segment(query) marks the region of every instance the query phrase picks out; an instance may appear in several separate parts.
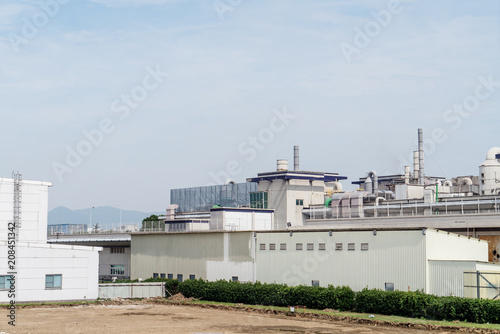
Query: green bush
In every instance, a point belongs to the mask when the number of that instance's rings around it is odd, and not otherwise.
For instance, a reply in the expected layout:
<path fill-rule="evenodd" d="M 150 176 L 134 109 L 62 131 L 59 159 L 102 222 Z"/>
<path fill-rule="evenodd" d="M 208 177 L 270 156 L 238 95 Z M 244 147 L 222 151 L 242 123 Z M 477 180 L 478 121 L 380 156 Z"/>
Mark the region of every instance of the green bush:
<path fill-rule="evenodd" d="M 385 291 L 373 289 L 364 289 L 356 294 L 355 301 L 355 310 L 359 312 L 368 313 L 373 313 L 411 317 L 420 317 L 437 320 L 455 320 L 478 323 L 500 323 L 500 301 L 494 300 L 485 300 L 454 297 L 440 297 L 419 292 Z"/>
<path fill-rule="evenodd" d="M 259 305 L 286 306 L 293 305 L 300 305 L 315 309 L 321 309 L 328 308 L 344 310 L 349 310 L 353 308 L 355 293 L 348 287 L 311 287 L 305 286 L 289 287 L 285 284 L 243 283 L 221 280 L 214 282 L 210 282 L 199 279 L 180 282 L 177 290 L 187 297 L 192 297 L 203 300 L 208 300 L 222 302 L 239 303 Z"/>
<path fill-rule="evenodd" d="M 202 300 L 221 302 L 276 306 L 295 306 L 300 305 L 312 309 L 335 309 L 343 311 L 353 311 L 365 313 L 371 313 L 440 320 L 455 320 L 479 323 L 500 323 L 500 300 L 484 300 L 453 297 L 441 297 L 426 294 L 420 291 L 413 292 L 395 291 L 384 291 L 376 289 L 365 289 L 356 293 L 348 286 L 336 287 L 331 286 L 325 287 L 299 286 L 290 287 L 285 284 L 252 283 L 248 282 L 244 283 L 221 280 L 212 282 L 199 279 L 180 282 L 176 279 L 156 278 L 150 278 L 143 282 L 164 282 L 167 290 L 172 294 L 181 293 L 186 297 L 192 297 Z"/>

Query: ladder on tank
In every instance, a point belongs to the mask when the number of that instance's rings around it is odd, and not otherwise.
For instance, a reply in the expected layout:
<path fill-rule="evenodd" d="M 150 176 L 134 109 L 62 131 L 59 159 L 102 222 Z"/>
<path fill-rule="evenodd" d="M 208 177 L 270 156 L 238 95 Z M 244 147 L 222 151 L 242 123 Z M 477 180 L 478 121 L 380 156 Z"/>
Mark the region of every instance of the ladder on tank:
<path fill-rule="evenodd" d="M 16 231 L 21 227 L 21 213 L 22 191 L 22 174 L 12 171 L 12 178 L 14 182 L 13 201 L 13 221 Z M 18 233 L 16 233 L 16 238 L 18 237 Z"/>

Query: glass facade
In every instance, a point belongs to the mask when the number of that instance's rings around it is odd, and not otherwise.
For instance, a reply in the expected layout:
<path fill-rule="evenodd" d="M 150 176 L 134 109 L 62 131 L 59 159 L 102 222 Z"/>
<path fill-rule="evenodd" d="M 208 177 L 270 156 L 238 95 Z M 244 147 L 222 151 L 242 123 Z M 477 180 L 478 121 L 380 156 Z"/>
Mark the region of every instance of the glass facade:
<path fill-rule="evenodd" d="M 253 208 L 267 209 L 268 207 L 268 193 L 266 192 L 254 192 L 250 193 L 250 207 Z"/>
<path fill-rule="evenodd" d="M 252 182 L 247 183 L 240 183 L 224 185 L 219 185 L 177 189 L 171 189 L 170 198 L 170 203 L 179 205 L 178 212 L 183 212 L 206 211 L 210 210 L 214 205 L 218 205 L 222 207 L 233 207 L 250 206 L 250 193 L 257 191 L 257 184 Z"/>

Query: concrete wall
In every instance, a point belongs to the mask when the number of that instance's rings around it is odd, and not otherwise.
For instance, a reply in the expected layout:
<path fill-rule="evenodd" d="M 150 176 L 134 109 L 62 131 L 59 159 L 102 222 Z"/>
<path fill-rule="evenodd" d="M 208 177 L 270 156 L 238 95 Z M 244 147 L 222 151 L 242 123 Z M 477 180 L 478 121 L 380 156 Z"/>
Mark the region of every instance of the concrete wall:
<path fill-rule="evenodd" d="M 272 181 L 261 181 L 258 185 L 258 191 L 268 191 L 268 209 L 275 209 L 275 228 L 279 230 L 286 229 L 288 221 L 294 226 L 300 226 L 304 225 L 305 219 L 302 213 L 303 207 L 307 207 L 314 204 L 324 204 L 324 193 L 325 187 L 323 181 L 314 181 L 294 179 L 288 180 L 277 179 Z M 298 200 L 303 200 L 303 206 L 297 205 L 295 201 Z"/>
<path fill-rule="evenodd" d="M 25 243 L 18 243 L 16 255 L 16 294 L 17 302 L 41 301 L 76 300 L 94 299 L 98 298 L 98 264 L 100 247 L 90 247 Z M 62 289 L 45 289 L 45 276 L 51 274 L 62 274 Z M 9 303 L 8 291 L 0 289 L 0 303 Z M 7 260 L 4 256 L 4 261 L 0 262 L 0 272 L 3 276 L 9 271 L 7 267 Z M 0 254 L 7 254 L 7 247 L 6 242 L 0 242 Z"/>
<path fill-rule="evenodd" d="M 173 274 L 175 279 L 178 274 L 182 274 L 184 280 L 189 278 L 189 274 L 196 277 L 210 280 L 227 279 L 237 276 L 240 281 L 249 281 L 253 279 L 253 270 L 254 245 L 252 241 L 253 232 L 209 232 L 207 233 L 143 234 L 132 234 L 131 249 L 132 253 L 131 260 L 131 279 L 141 278 L 145 279 L 153 276 L 154 272 L 160 274 Z"/>

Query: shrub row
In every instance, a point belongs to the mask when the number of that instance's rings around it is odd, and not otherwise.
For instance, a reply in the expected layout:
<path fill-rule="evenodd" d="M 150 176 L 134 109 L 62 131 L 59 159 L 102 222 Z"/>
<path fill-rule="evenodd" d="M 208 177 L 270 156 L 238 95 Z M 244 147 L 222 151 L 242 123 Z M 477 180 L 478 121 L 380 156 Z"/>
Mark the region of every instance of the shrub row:
<path fill-rule="evenodd" d="M 303 286 L 292 287 L 282 284 L 243 283 L 223 281 L 209 282 L 201 280 L 182 281 L 178 286 L 178 291 L 187 297 L 194 297 L 199 299 L 223 302 L 279 306 L 299 305 L 314 309 L 322 309 L 329 308 L 343 310 L 349 310 L 353 308 L 354 304 L 354 297 L 355 293 L 348 287 L 334 287 L 330 286 L 327 288 Z"/>
<path fill-rule="evenodd" d="M 366 313 L 374 313 L 390 315 L 397 315 L 409 317 L 422 317 L 427 319 L 444 320 L 457 320 L 478 323 L 500 323 L 500 301 L 496 300 L 488 300 L 453 297 L 440 297 L 419 292 L 385 291 L 364 289 L 356 294 L 356 311 Z"/>
<path fill-rule="evenodd" d="M 259 305 L 282 306 L 300 305 L 312 309 L 335 309 L 343 311 L 354 311 L 364 313 L 372 313 L 438 320 L 455 320 L 479 323 L 500 323 L 500 300 L 485 300 L 454 297 L 440 297 L 419 292 L 385 291 L 374 289 L 364 289 L 356 294 L 349 286 L 335 287 L 331 286 L 325 287 L 298 286 L 290 287 L 285 284 L 242 283 L 222 280 L 211 282 L 200 279 L 180 282 L 176 280 L 162 278 L 152 279 L 145 280 L 145 282 L 165 282 L 166 288 L 172 295 L 179 292 L 186 297 L 192 297 L 202 300 Z"/>

